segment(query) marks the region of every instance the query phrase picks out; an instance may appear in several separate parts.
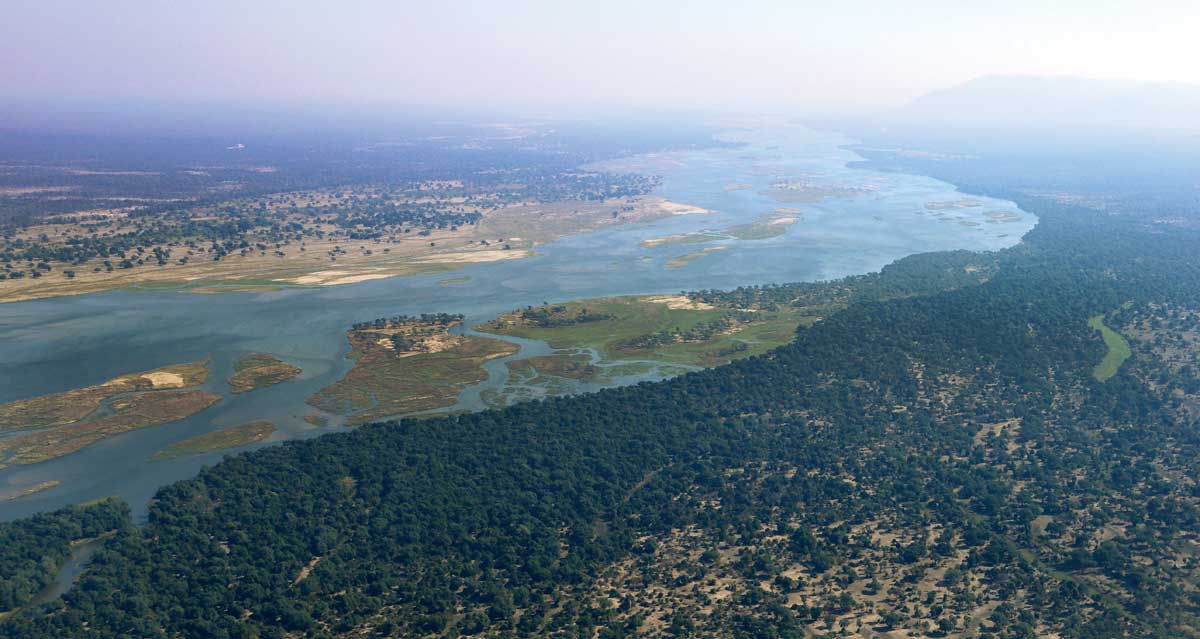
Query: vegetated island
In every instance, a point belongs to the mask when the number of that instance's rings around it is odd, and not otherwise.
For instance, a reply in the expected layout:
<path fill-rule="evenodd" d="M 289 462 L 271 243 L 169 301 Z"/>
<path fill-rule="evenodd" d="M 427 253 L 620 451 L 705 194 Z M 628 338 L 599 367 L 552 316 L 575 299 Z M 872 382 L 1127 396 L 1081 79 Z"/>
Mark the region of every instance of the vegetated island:
<path fill-rule="evenodd" d="M 277 384 L 293 378 L 301 373 L 303 369 L 287 363 L 270 354 L 264 353 L 252 353 L 240 359 L 234 366 L 235 371 L 228 381 L 233 393 L 244 393 L 260 388 Z"/>
<path fill-rule="evenodd" d="M 47 480 L 32 485 L 20 487 L 6 491 L 0 492 L 0 502 L 13 500 L 47 490 L 60 484 L 61 480 Z"/>
<path fill-rule="evenodd" d="M 670 269 L 681 268 L 686 266 L 697 260 L 723 250 L 727 250 L 727 246 L 717 246 L 715 247 L 707 247 L 703 249 L 674 257 L 665 264 L 665 267 Z"/>
<path fill-rule="evenodd" d="M 208 361 L 201 361 L 167 366 L 155 370 L 118 377 L 101 384 L 7 403 L 0 406 L 0 431 L 18 431 L 13 436 L 0 440 L 0 466 L 37 463 L 75 452 L 101 439 L 137 429 L 164 424 L 190 416 L 216 403 L 221 396 L 192 388 L 204 382 L 208 374 Z"/>
<path fill-rule="evenodd" d="M 121 376 L 97 385 L 0 404 L 0 431 L 16 429 L 58 426 L 69 424 L 80 420 L 99 408 L 103 401 L 123 393 L 154 390 L 175 389 L 198 385 L 204 381 L 208 373 L 207 362 L 201 361 L 174 365 L 139 373 Z"/>
<path fill-rule="evenodd" d="M 160 461 L 238 447 L 264 441 L 277 429 L 271 421 L 260 420 L 243 424 L 224 428 L 177 442 L 159 451 L 152 456 L 152 461 Z"/>
<path fill-rule="evenodd" d="M 761 353 L 790 340 L 797 325 L 816 320 L 799 309 L 785 308 L 773 310 L 721 307 L 684 295 L 659 295 L 593 299 L 527 308 L 507 313 L 478 327 L 479 331 L 544 340 L 553 348 L 567 352 L 509 362 L 510 369 L 532 368 L 543 375 L 590 381 L 602 381 L 606 368 L 591 364 L 588 356 L 579 354 L 580 349 L 594 350 L 605 365 L 623 362 L 662 362 L 686 367 L 713 366 L 741 357 Z"/>
<path fill-rule="evenodd" d="M 830 198 L 847 198 L 860 196 L 870 193 L 876 189 L 875 185 L 868 183 L 856 186 L 828 184 L 821 184 L 802 179 L 781 179 L 773 182 L 768 189 L 760 193 L 781 203 L 818 203 Z"/>
<path fill-rule="evenodd" d="M 698 244 L 734 239 L 748 241 L 768 239 L 784 234 L 789 226 L 796 223 L 798 219 L 797 215 L 791 214 L 787 215 L 767 214 L 750 223 L 731 226 L 721 230 L 707 230 L 669 235 L 664 237 L 647 239 L 641 242 L 642 247 L 651 248 L 675 245 Z M 794 209 L 786 209 L 794 212 Z"/>
<path fill-rule="evenodd" d="M 791 341 L 798 327 L 810 326 L 828 315 L 858 301 L 876 301 L 985 282 L 995 268 L 989 256 L 963 251 L 897 261 L 879 273 L 846 278 L 835 282 L 743 287 L 728 291 L 696 291 L 670 295 L 629 296 L 583 300 L 518 309 L 476 327 L 478 331 L 543 340 L 559 352 L 549 355 L 507 362 L 513 378 L 525 384 L 543 387 L 550 394 L 566 394 L 574 388 L 568 381 L 611 383 L 615 377 L 657 369 L 681 373 L 699 367 L 711 367 L 742 358 L 758 355 Z"/>
<path fill-rule="evenodd" d="M 357 324 L 346 333 L 352 349 L 348 356 L 356 360 L 355 365 L 342 380 L 324 388 L 307 400 L 309 404 L 327 412 L 347 416 L 346 425 L 356 425 L 392 416 L 453 406 L 462 388 L 487 379 L 487 373 L 480 366 L 488 360 L 516 353 L 520 347 L 504 341 L 474 336 L 453 335 L 449 330 L 462 322 L 462 315 L 431 314 L 418 316 L 397 316 Z"/>

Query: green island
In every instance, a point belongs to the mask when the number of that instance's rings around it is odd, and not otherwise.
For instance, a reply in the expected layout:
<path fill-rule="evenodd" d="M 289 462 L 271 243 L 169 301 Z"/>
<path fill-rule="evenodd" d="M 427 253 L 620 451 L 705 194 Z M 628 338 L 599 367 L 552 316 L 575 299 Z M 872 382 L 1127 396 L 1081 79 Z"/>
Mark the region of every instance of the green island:
<path fill-rule="evenodd" d="M 201 411 L 220 400 L 220 396 L 193 388 L 206 380 L 209 363 L 203 361 L 173 365 L 142 373 L 118 377 L 103 384 L 8 403 L 0 406 L 0 427 L 17 433 L 0 441 L 0 466 L 33 464 L 73 453 L 102 439 L 134 430 L 173 422 Z"/>
<path fill-rule="evenodd" d="M 355 425 L 395 415 L 448 407 L 454 404 L 463 388 L 485 380 L 488 374 L 480 366 L 488 360 L 516 353 L 520 348 L 505 341 L 480 337 L 453 335 L 449 330 L 463 320 L 459 315 L 437 314 L 417 317 L 401 316 L 357 324 L 346 333 L 352 349 L 348 355 L 356 364 L 343 379 L 319 391 L 306 401 L 311 405 L 326 412 L 347 416 L 346 425 Z"/>
<path fill-rule="evenodd" d="M 665 267 L 671 269 L 684 267 L 697 260 L 727 248 L 723 246 L 717 246 L 715 247 L 708 247 L 703 249 L 678 256 L 673 258 L 666 263 Z"/>
<path fill-rule="evenodd" d="M 1120 334 L 1113 330 L 1105 324 L 1103 315 L 1096 315 L 1088 319 L 1088 327 L 1100 332 L 1107 350 L 1105 357 L 1093 370 L 1093 375 L 1096 380 L 1103 382 L 1113 377 L 1132 354 L 1128 341 Z"/>
<path fill-rule="evenodd" d="M 731 226 L 721 230 L 707 230 L 669 235 L 664 237 L 647 239 L 641 242 L 642 247 L 651 248 L 676 245 L 699 244 L 734 239 L 749 241 L 768 239 L 784 234 L 789 226 L 796 223 L 799 211 L 795 209 L 776 209 L 789 214 L 771 214 L 763 215 L 753 222 Z"/>
<path fill-rule="evenodd" d="M 674 234 L 662 237 L 647 239 L 640 242 L 641 246 L 648 248 L 654 248 L 666 246 L 694 244 L 701 244 L 710 242 L 730 239 L 730 235 L 724 231 L 708 230 L 694 232 Z"/>
<path fill-rule="evenodd" d="M 594 349 L 606 360 L 653 360 L 695 366 L 713 366 L 731 359 L 764 352 L 791 339 L 796 327 L 806 320 L 798 309 L 783 309 L 772 312 L 752 312 L 744 309 L 722 308 L 681 295 L 602 298 L 527 308 L 505 314 L 478 327 L 479 331 L 543 340 L 556 349 Z M 579 360 L 577 355 L 556 355 L 512 362 L 513 366 L 530 364 L 546 372 L 574 371 L 572 377 L 588 376 L 586 367 L 566 363 Z"/>
<path fill-rule="evenodd" d="M 542 386 L 551 394 L 566 394 L 572 387 L 567 380 L 607 384 L 616 378 L 653 371 L 668 376 L 765 353 L 792 340 L 798 328 L 809 326 L 854 302 L 889 299 L 984 282 L 994 268 L 989 257 L 964 251 L 939 254 L 920 261 L 902 260 L 885 268 L 883 273 L 847 278 L 834 283 L 744 287 L 728 291 L 699 291 L 670 295 L 627 296 L 576 301 L 532 307 L 509 312 L 475 328 L 481 332 L 543 340 L 558 352 L 551 355 L 508 361 L 509 371 L 519 383 Z M 493 405 L 507 404 L 493 392 L 489 397 Z M 593 363 L 584 350 L 596 351 L 600 361 Z"/>
<path fill-rule="evenodd" d="M 224 428 L 177 442 L 159 451 L 152 456 L 152 460 L 160 461 L 238 447 L 264 441 L 276 430 L 275 424 L 266 420 L 259 420 L 243 424 Z"/>
<path fill-rule="evenodd" d="M 302 372 L 300 368 L 282 361 L 270 354 L 264 353 L 252 353 L 240 359 L 234 366 L 234 373 L 228 381 L 233 393 L 237 394 L 280 383 L 296 377 Z"/>

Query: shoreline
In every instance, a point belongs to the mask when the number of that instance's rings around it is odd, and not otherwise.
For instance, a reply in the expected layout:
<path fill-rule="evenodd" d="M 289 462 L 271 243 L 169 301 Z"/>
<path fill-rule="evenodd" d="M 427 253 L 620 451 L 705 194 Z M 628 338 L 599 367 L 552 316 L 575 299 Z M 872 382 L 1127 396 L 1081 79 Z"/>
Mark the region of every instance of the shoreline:
<path fill-rule="evenodd" d="M 663 281 L 652 280 L 632 280 L 620 281 L 622 288 L 618 289 L 609 287 L 612 293 L 605 293 L 604 296 L 638 296 L 649 295 L 653 296 L 676 295 L 680 290 L 675 284 L 671 283 L 664 273 Z M 333 432 L 345 432 L 340 423 L 334 422 L 334 426 L 327 428 L 314 428 L 310 422 L 307 429 L 288 428 L 286 422 L 276 440 L 272 438 L 272 443 L 289 439 L 306 438 L 310 436 Z M 788 279 L 777 277 L 765 276 L 760 274 L 749 277 L 744 277 L 739 280 L 744 284 L 751 285 L 757 283 L 799 281 L 809 282 L 816 281 L 826 281 L 830 279 L 837 279 L 837 277 L 828 277 L 825 272 L 818 272 L 810 276 Z M 490 309 L 481 315 L 473 315 L 470 319 L 472 326 L 482 323 L 493 317 L 524 304 L 523 300 L 495 310 Z M 486 368 L 490 371 L 494 367 L 504 367 L 508 361 L 518 361 L 536 356 L 536 352 L 527 354 L 524 349 L 516 354 L 488 362 Z M 565 290 L 560 293 L 568 293 L 564 296 L 557 291 L 545 294 L 551 300 L 559 299 L 565 302 L 593 299 L 597 296 L 588 294 L 580 295 L 572 294 Z M 486 287 L 495 283 L 489 278 L 481 277 L 480 272 L 477 270 L 471 273 L 474 279 L 463 290 L 470 291 L 472 287 Z M 286 287 L 303 289 L 307 291 L 332 290 L 346 288 L 341 284 L 334 284 L 326 286 L 293 284 Z M 484 390 L 493 378 L 489 373 L 488 380 L 463 391 L 464 395 L 460 395 L 460 401 L 465 401 L 468 405 L 472 401 L 470 395 L 472 391 Z M 465 308 L 461 296 L 467 293 L 458 293 L 458 297 L 452 297 L 444 308 L 448 310 L 461 310 Z M 572 237 L 580 237 L 588 235 L 594 231 L 613 230 L 613 225 L 606 225 L 597 229 L 591 229 L 568 235 Z M 923 250 L 917 250 L 895 258 L 888 261 L 889 264 L 908 256 L 917 255 L 944 250 L 955 250 L 947 248 L 933 251 Z M 39 494 L 43 496 L 53 494 L 67 495 L 66 487 L 70 482 L 64 482 L 64 485 Z M 688 280 L 693 280 L 703 275 L 710 268 L 697 266 L 694 273 L 687 276 Z M 432 281 L 430 286 L 436 286 L 440 290 L 453 290 L 459 288 L 455 286 L 447 286 Z M 411 312 L 412 306 L 406 306 L 402 303 L 394 307 L 399 312 Z M 543 299 L 540 293 L 525 293 L 531 302 L 535 299 L 539 301 Z M 943 183 L 944 193 L 952 193 L 957 191 L 952 184 Z M 690 291 L 703 288 L 703 283 L 698 282 L 686 285 Z M 434 310 L 438 308 L 426 301 L 419 304 L 418 309 L 427 308 Z M 853 272 L 862 274 L 878 272 L 878 267 L 865 270 L 856 270 Z M 481 401 L 470 406 L 469 409 L 486 408 L 487 404 Z M 737 287 L 737 282 L 732 283 L 722 282 L 721 289 Z M 303 297 L 315 301 L 325 298 L 319 295 L 311 296 L 306 293 Z M 331 379 L 335 381 L 341 377 L 321 379 L 319 385 L 327 385 Z M 577 244 L 581 246 L 592 246 L 586 242 L 570 242 L 569 246 L 573 247 Z M 1007 241 L 1005 245 L 1010 246 L 1019 242 L 1019 237 L 1014 237 L 1012 241 Z M 31 496 L 28 503 L 44 501 L 36 496 Z M 354 294 L 349 294 L 347 298 L 337 296 L 328 299 L 352 299 Z M 405 288 L 397 287 L 395 294 L 403 295 Z M 660 192 L 656 192 L 656 197 L 661 197 L 663 201 L 670 201 Z M 338 337 L 344 339 L 344 329 L 338 329 Z M 43 510 L 54 510 L 54 504 L 50 503 Z M 687 272 L 691 269 L 670 269 L 675 272 Z M 691 216 L 676 216 L 672 215 L 668 218 L 678 219 Z M 680 193 L 673 193 L 677 199 L 684 199 Z M 373 303 L 379 303 L 378 295 L 372 298 Z M 244 302 L 238 302 L 230 306 L 235 308 Z M 797 228 L 799 224 L 781 225 Z M 505 272 L 513 271 L 510 267 L 505 267 Z M 256 299 L 251 302 L 256 305 L 261 303 Z M 158 290 L 150 289 L 146 292 L 161 292 Z M 978 196 L 984 199 L 994 199 L 987 196 Z M 752 245 L 747 244 L 742 246 L 749 249 Z M 188 463 L 183 464 L 189 467 L 196 464 Z M 45 502 L 52 502 L 55 500 L 47 498 Z M 511 260 L 517 262 L 523 262 L 523 259 Z M 747 220 L 753 220 L 754 216 L 749 216 Z M 702 224 L 709 225 L 713 224 L 707 221 Z M 736 251 L 724 251 L 724 253 L 733 253 Z M 696 222 L 704 218 L 698 216 Z M 376 286 L 376 290 L 391 290 L 389 289 L 380 289 Z M 364 315 L 358 319 L 368 319 Z M 612 237 L 610 234 L 599 237 Z M 661 228 L 673 228 L 669 225 Z M 629 236 L 621 232 L 622 237 Z M 436 412 L 445 412 L 445 408 Z M 366 313 L 372 313 L 372 311 L 362 311 Z M 174 480 L 168 478 L 167 483 Z M 928 176 L 914 176 L 923 178 Z M 691 221 L 687 223 L 695 226 Z M 156 488 L 165 484 L 158 484 Z M 20 502 L 27 502 L 23 498 Z M 135 503 L 135 510 L 139 509 Z M 831 271 L 838 274 L 840 271 Z M 533 294 L 539 297 L 532 298 Z M 633 241 L 636 245 L 637 238 Z M 745 189 L 743 193 L 750 191 Z M 560 249 L 557 253 L 563 253 Z M 554 250 L 548 253 L 554 254 Z M 297 415 L 298 418 L 305 415 Z M 186 472 L 185 468 L 180 472 Z M 717 188 L 722 186 L 718 183 Z M 718 225 L 724 226 L 723 222 Z M 138 490 L 139 494 L 144 491 Z M 1028 214 L 1028 211 L 1021 214 Z M 842 158 L 843 163 L 846 158 Z M 674 228 L 678 228 L 677 224 Z"/>
<path fill-rule="evenodd" d="M 435 232 L 421 239 L 407 238 L 396 244 L 341 240 L 341 244 L 360 244 L 355 253 L 345 253 L 340 261 L 318 261 L 327 248 L 341 246 L 333 241 L 309 244 L 303 255 L 292 253 L 288 257 L 228 256 L 216 267 L 211 263 L 192 263 L 182 266 L 144 266 L 134 269 L 100 273 L 82 272 L 67 280 L 55 272 L 36 279 L 0 280 L 0 304 L 75 296 L 119 290 L 149 290 L 199 294 L 264 291 L 346 285 L 380 279 L 455 272 L 471 265 L 537 257 L 536 247 L 569 237 L 615 226 L 633 225 L 676 216 L 705 214 L 711 211 L 652 193 L 624 200 L 584 203 L 569 201 L 523 204 L 488 213 L 479 223 L 468 229 Z M 543 215 L 543 226 L 531 225 L 519 218 L 530 213 Z M 624 216 L 606 213 L 616 205 L 628 210 Z M 78 268 L 100 268 L 91 262 Z"/>

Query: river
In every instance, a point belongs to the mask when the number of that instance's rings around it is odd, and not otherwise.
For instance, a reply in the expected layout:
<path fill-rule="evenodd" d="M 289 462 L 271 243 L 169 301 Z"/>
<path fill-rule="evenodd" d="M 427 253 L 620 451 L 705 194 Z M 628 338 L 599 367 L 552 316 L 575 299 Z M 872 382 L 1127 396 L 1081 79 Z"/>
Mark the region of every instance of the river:
<path fill-rule="evenodd" d="M 165 446 L 207 431 L 260 419 L 272 420 L 279 429 L 265 445 L 344 429 L 337 420 L 320 428 L 302 418 L 317 411 L 303 403 L 309 395 L 343 376 L 350 367 L 344 333 L 352 323 L 384 316 L 435 312 L 464 313 L 468 327 L 520 306 L 600 296 L 659 293 L 766 283 L 821 280 L 874 271 L 895 260 L 914 253 L 954 249 L 993 250 L 1012 245 L 1034 226 L 1037 218 L 1008 202 L 970 195 L 976 206 L 948 205 L 965 197 L 951 185 L 925 176 L 884 173 L 846 166 L 861 158 L 846 148 L 853 140 L 793 125 L 736 133 L 745 146 L 660 154 L 628 163 L 664 176 L 657 194 L 672 201 L 711 209 L 711 214 L 682 215 L 575 235 L 538 247 L 534 257 L 469 266 L 450 274 L 404 277 L 341 286 L 203 295 L 173 291 L 125 290 L 0 305 L 0 402 L 66 390 L 169 364 L 211 358 L 212 370 L 204 389 L 222 395 L 224 400 L 190 418 L 109 438 L 71 455 L 37 464 L 0 469 L 0 493 L 54 479 L 61 483 L 48 490 L 0 503 L 0 521 L 112 495 L 126 499 L 139 519 L 159 486 L 195 475 L 203 465 L 217 463 L 228 450 L 155 463 L 149 457 Z M 796 217 L 781 236 L 757 240 L 723 240 L 702 246 L 724 246 L 680 268 L 666 268 L 670 260 L 699 249 L 699 244 L 644 247 L 641 240 L 753 222 L 765 213 Z M 299 379 L 240 395 L 231 394 L 226 383 L 235 361 L 250 352 L 269 352 L 304 369 Z M 507 373 L 502 361 L 488 363 L 489 380 L 461 395 L 460 407 L 481 409 L 480 391 L 500 388 Z M 779 188 L 782 180 L 792 187 L 831 194 L 820 201 L 780 201 L 764 192 Z M 544 344 L 524 340 L 519 358 L 549 352 Z M 470 279 L 446 284 L 447 277 Z"/>

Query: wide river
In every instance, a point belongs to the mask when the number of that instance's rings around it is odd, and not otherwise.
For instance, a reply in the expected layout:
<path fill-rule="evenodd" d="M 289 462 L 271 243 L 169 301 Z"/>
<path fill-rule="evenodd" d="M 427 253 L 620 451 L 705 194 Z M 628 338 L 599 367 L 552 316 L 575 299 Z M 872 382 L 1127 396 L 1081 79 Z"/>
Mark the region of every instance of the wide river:
<path fill-rule="evenodd" d="M 315 391 L 339 379 L 350 367 L 344 333 L 352 323 L 384 316 L 430 312 L 464 313 L 470 326 L 520 306 L 590 297 L 655 293 L 832 278 L 870 272 L 909 254 L 950 249 L 993 250 L 1015 244 L 1037 221 L 1012 203 L 972 195 L 970 204 L 952 185 L 924 176 L 875 172 L 846 166 L 861 158 L 844 147 L 853 141 L 838 135 L 789 126 L 737 132 L 744 145 L 636 158 L 632 165 L 664 177 L 657 195 L 713 211 L 609 228 L 565 238 L 539 247 L 534 258 L 473 265 L 448 275 L 402 277 L 343 286 L 202 295 L 179 292 L 126 290 L 0 305 L 0 403 L 100 383 L 119 375 L 210 357 L 213 369 L 204 389 L 223 395 L 223 401 L 185 420 L 109 438 L 63 458 L 0 470 L 0 495 L 55 479 L 57 487 L 0 504 L 0 521 L 110 495 L 126 499 L 139 518 L 158 487 L 194 475 L 202 466 L 216 463 L 227 451 L 152 463 L 151 454 L 172 443 L 215 429 L 259 419 L 271 419 L 279 429 L 266 444 L 346 429 L 336 421 L 321 429 L 302 419 L 317 412 L 303 401 Z M 226 383 L 234 362 L 248 352 L 270 352 L 305 369 L 299 379 L 240 395 L 230 395 Z M 723 240 L 704 245 L 680 244 L 645 248 L 642 240 L 751 222 L 766 214 L 795 216 L 783 235 L 761 240 Z M 499 388 L 505 380 L 503 363 L 491 362 L 488 381 L 463 393 L 459 406 L 478 409 L 480 388 Z M 725 247 L 679 268 L 666 268 L 671 259 L 714 245 Z M 520 358 L 547 351 L 545 344 L 525 342 Z M 783 186 L 792 189 L 783 202 L 765 192 Z M 470 278 L 447 285 L 447 277 Z"/>

